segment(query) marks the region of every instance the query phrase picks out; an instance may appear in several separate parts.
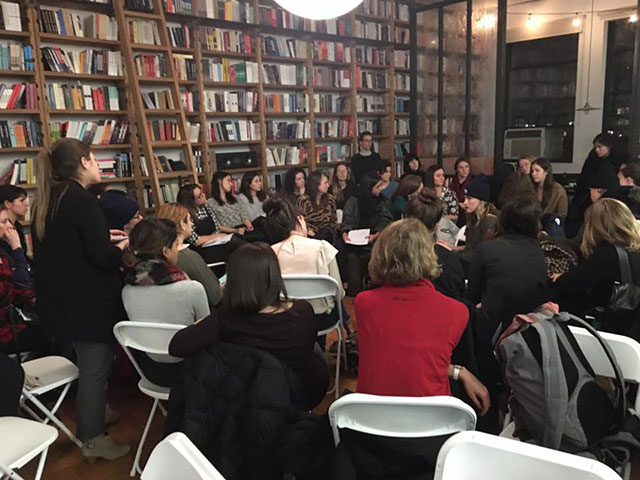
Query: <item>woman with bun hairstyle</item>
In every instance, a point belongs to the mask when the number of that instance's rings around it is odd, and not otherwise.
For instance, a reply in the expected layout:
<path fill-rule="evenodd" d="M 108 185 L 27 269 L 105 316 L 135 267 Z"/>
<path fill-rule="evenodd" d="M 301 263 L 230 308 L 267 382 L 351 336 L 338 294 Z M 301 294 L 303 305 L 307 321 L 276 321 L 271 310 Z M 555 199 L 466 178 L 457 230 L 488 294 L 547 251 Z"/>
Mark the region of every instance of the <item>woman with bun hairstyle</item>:
<path fill-rule="evenodd" d="M 119 272 L 124 248 L 128 245 L 128 239 L 113 244 L 112 238 L 125 235 L 120 231 L 110 231 L 97 199 L 86 188 L 100 182 L 100 169 L 88 144 L 69 138 L 64 138 L 57 141 L 38 158 L 37 195 L 33 211 L 34 264 L 36 300 L 36 311 L 41 322 L 57 340 L 71 342 L 76 353 L 79 377 L 76 407 L 77 436 L 83 443 L 82 452 L 85 457 L 114 460 L 127 454 L 131 447 L 116 444 L 105 430 L 105 410 L 107 403 L 107 384 L 113 361 L 115 343 L 113 325 L 126 317 L 121 298 L 122 283 Z"/>

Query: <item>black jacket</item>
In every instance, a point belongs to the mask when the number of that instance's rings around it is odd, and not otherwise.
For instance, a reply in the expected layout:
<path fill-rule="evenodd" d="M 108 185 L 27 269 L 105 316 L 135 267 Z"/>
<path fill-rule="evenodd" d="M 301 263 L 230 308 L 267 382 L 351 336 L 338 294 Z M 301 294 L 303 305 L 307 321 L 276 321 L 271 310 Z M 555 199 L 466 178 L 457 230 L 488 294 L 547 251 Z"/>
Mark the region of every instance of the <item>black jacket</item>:
<path fill-rule="evenodd" d="M 592 148 L 585 161 L 576 184 L 576 189 L 572 201 L 579 208 L 582 214 L 591 203 L 589 195 L 589 185 L 594 175 L 598 172 L 605 166 L 609 167 L 617 173 L 621 165 L 629 160 L 626 155 L 612 151 L 609 156 L 603 159 L 597 156 Z"/>
<path fill-rule="evenodd" d="M 367 156 L 362 156 L 359 152 L 351 157 L 351 170 L 354 181 L 358 184 L 360 183 L 365 174 L 375 171 L 381 160 L 380 156 L 377 152 L 373 152 Z"/>
<path fill-rule="evenodd" d="M 441 275 L 433 281 L 435 288 L 441 293 L 457 300 L 461 300 L 465 287 L 465 279 L 463 270 L 459 260 L 455 253 L 440 245 L 435 245 L 435 251 L 438 258 L 438 262 L 442 269 Z"/>
<path fill-rule="evenodd" d="M 283 467 L 278 459 L 278 453 L 285 442 L 285 432 L 292 418 L 304 411 L 305 396 L 301 380 L 294 372 L 269 353 L 255 348 L 227 343 L 219 343 L 185 360 L 182 374 L 171 390 L 168 415 L 165 427 L 166 434 L 182 430 L 227 480 L 281 480 Z"/>
<path fill-rule="evenodd" d="M 113 337 L 112 329 L 114 324 L 126 317 L 121 298 L 122 283 L 118 268 L 121 262 L 122 251 L 110 243 L 109 228 L 96 198 L 75 181 L 70 181 L 56 213 L 47 219 L 45 236 L 41 242 L 34 236 L 34 261 L 36 304 L 36 311 L 45 328 L 58 339 L 69 341 L 100 342 L 111 341 Z"/>

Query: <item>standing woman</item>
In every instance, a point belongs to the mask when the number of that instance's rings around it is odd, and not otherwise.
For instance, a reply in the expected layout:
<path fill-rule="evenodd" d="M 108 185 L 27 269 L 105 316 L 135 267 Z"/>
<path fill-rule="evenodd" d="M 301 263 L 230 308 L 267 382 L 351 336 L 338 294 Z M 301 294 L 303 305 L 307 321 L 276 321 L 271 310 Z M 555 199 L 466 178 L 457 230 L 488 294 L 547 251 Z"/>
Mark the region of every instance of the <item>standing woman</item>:
<path fill-rule="evenodd" d="M 244 214 L 251 222 L 255 226 L 262 229 L 264 228 L 264 217 L 263 204 L 267 198 L 267 193 L 263 190 L 261 178 L 260 174 L 253 172 L 246 172 L 242 178 L 240 188 L 240 193 L 236 198 L 244 210 Z"/>
<path fill-rule="evenodd" d="M 445 186 L 445 173 L 443 167 L 436 165 L 430 165 L 425 172 L 425 186 L 432 189 L 438 198 L 443 202 L 444 210 L 444 216 L 449 218 L 452 222 L 457 222 L 459 214 L 459 207 L 455 193 Z"/>
<path fill-rule="evenodd" d="M 336 209 L 343 209 L 347 200 L 353 196 L 357 196 L 358 191 L 356 185 L 351 178 L 351 173 L 346 163 L 338 163 L 334 168 L 331 180 L 330 188 L 330 192 L 336 199 Z"/>
<path fill-rule="evenodd" d="M 305 170 L 299 167 L 295 167 L 287 171 L 285 175 L 283 188 L 281 194 L 294 205 L 296 205 L 298 198 L 305 193 L 307 177 Z"/>
<path fill-rule="evenodd" d="M 454 164 L 455 174 L 448 186 L 455 194 L 458 202 L 461 207 L 465 200 L 465 190 L 472 177 L 470 173 L 470 163 L 465 157 L 459 157 Z"/>
<path fill-rule="evenodd" d="M 39 157 L 37 179 L 38 193 L 33 214 L 35 285 L 37 299 L 36 311 L 44 326 L 59 339 L 71 342 L 76 352 L 79 371 L 76 420 L 78 437 L 83 443 L 82 452 L 85 457 L 113 460 L 128 454 L 130 447 L 116 444 L 105 430 L 105 409 L 107 402 L 107 384 L 113 360 L 115 343 L 112 329 L 115 323 L 126 318 L 121 298 L 122 283 L 119 272 L 123 250 L 128 245 L 128 239 L 113 245 L 111 238 L 124 232 L 110 231 L 97 199 L 85 189 L 101 181 L 99 167 L 89 146 L 75 139 L 64 138 L 57 141 Z"/>
<path fill-rule="evenodd" d="M 307 226 L 307 234 L 311 237 L 321 240 L 325 240 L 330 243 L 334 243 L 337 222 L 335 197 L 328 192 L 329 188 L 329 183 L 326 174 L 320 171 L 314 171 L 309 175 L 306 193 L 298 198 L 298 209 L 305 219 Z"/>
<path fill-rule="evenodd" d="M 531 169 L 531 177 L 535 186 L 535 190 L 538 200 L 542 207 L 542 229 L 552 236 L 565 236 L 564 228 L 564 224 L 568 211 L 568 198 L 565 189 L 558 183 L 554 181 L 552 167 L 549 161 L 543 158 L 539 158 L 533 162 Z"/>

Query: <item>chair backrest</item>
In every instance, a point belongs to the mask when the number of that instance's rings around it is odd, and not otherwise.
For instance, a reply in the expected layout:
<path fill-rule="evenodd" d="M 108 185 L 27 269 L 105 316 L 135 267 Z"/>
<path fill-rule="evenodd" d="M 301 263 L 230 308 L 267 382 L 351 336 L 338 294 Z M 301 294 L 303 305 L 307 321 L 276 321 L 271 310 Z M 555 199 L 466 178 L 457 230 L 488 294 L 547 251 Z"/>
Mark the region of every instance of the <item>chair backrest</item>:
<path fill-rule="evenodd" d="M 174 432 L 161 441 L 154 449 L 141 476 L 141 480 L 224 480 L 224 478 L 190 440 L 183 432 Z"/>
<path fill-rule="evenodd" d="M 333 432 L 335 444 L 339 444 L 339 428 L 345 428 L 365 433 L 390 437 L 415 438 L 443 435 L 476 428 L 476 415 L 473 409 L 457 398 L 448 396 L 418 397 L 404 397 L 382 396 L 355 393 L 344 396 L 333 403 L 329 409 L 329 417 Z"/>
<path fill-rule="evenodd" d="M 287 294 L 290 299 L 303 299 L 308 300 L 329 297 L 335 297 L 336 303 L 340 303 L 340 287 L 337 281 L 332 277 L 328 275 L 308 274 L 286 274 L 282 276 L 287 290 Z"/>
<path fill-rule="evenodd" d="M 599 332 L 601 336 L 610 347 L 621 369 L 623 377 L 631 382 L 640 384 L 640 343 L 629 337 L 603 332 Z M 615 374 L 611 365 L 602 347 L 599 343 L 596 338 L 583 328 L 571 326 L 570 329 L 577 341 L 580 347 L 593 369 L 596 375 L 612 378 L 615 378 Z M 633 403 L 635 411 L 640 411 L 640 386 Z"/>
<path fill-rule="evenodd" d="M 568 480 L 620 480 L 619 476 L 611 469 L 602 463 L 578 456 L 518 441 L 474 431 L 458 433 L 446 441 L 440 450 L 437 461 L 434 480 L 511 480 L 515 479 L 522 480 L 557 479 Z"/>
<path fill-rule="evenodd" d="M 113 329 L 115 337 L 124 350 L 138 373 L 142 378 L 146 378 L 130 349 L 137 350 L 149 354 L 155 354 L 168 355 L 168 350 L 169 344 L 175 333 L 186 327 L 183 325 L 160 323 L 125 321 L 121 321 L 116 324 Z"/>

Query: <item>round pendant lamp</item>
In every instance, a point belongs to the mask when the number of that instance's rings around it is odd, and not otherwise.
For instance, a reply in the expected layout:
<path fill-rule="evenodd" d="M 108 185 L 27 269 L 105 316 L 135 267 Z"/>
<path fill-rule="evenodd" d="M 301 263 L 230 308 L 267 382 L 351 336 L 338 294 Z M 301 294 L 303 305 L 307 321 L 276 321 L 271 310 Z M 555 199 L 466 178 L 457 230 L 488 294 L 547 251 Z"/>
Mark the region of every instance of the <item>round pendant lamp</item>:
<path fill-rule="evenodd" d="M 356 7 L 364 1 L 362 0 L 275 0 L 282 8 L 300 17 L 316 20 L 322 20 L 335 18 L 344 15 Z"/>

